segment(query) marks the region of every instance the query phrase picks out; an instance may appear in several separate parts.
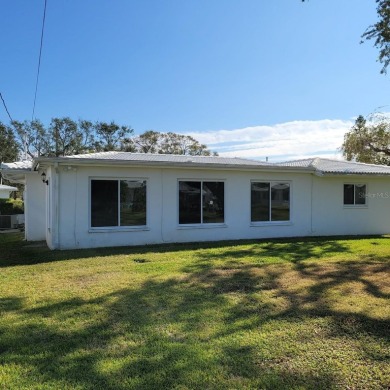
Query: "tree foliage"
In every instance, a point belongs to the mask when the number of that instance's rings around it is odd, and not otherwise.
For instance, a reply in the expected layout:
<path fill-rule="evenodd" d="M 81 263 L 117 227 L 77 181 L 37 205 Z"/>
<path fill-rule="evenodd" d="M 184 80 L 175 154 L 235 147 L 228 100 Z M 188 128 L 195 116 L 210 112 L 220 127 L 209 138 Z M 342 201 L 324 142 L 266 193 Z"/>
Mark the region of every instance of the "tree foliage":
<path fill-rule="evenodd" d="M 0 122 L 0 162 L 11 162 L 17 160 L 19 153 L 19 145 L 17 141 L 11 128 L 7 126 Z"/>
<path fill-rule="evenodd" d="M 379 50 L 379 54 L 378 61 L 383 65 L 381 73 L 386 73 L 387 68 L 390 63 L 390 0 L 376 0 L 377 6 L 377 12 L 379 20 L 374 24 L 368 27 L 366 31 L 362 35 L 362 42 L 365 40 L 374 40 L 374 46 Z"/>
<path fill-rule="evenodd" d="M 122 126 L 118 125 L 114 122 L 107 123 L 105 122 L 98 122 L 93 126 L 96 132 L 97 142 L 95 143 L 95 147 L 98 151 L 102 151 L 121 150 L 122 146 L 123 140 L 131 134 L 133 134 L 133 129 L 127 126 Z"/>
<path fill-rule="evenodd" d="M 341 148 L 344 156 L 348 160 L 355 160 L 359 162 L 377 164 L 390 165 L 390 118 L 380 115 L 376 115 L 368 121 L 361 115 L 356 119 L 355 123 L 349 132 L 345 134 L 343 144 Z"/>
<path fill-rule="evenodd" d="M 37 120 L 20 122 L 14 120 L 11 126 L 15 130 L 14 145 L 16 145 L 16 154 L 14 148 L 8 160 L 13 161 L 17 159 L 18 153 L 22 154 L 26 153 L 30 159 L 41 156 L 50 157 L 55 157 L 105 151 L 123 151 L 143 153 L 175 154 L 190 155 L 203 155 L 207 156 L 213 154 L 206 146 L 190 136 L 170 132 L 164 133 L 150 130 L 140 135 L 134 136 L 134 131 L 131 127 L 118 124 L 114 122 L 93 122 L 86 120 L 75 121 L 68 117 L 53 118 L 48 126 Z M 0 131 L 9 133 L 13 138 L 13 133 L 11 127 L 3 126 Z M 5 145 L 1 150 L 8 150 Z"/>
<path fill-rule="evenodd" d="M 114 122 L 109 123 L 103 122 L 93 122 L 85 120 L 75 121 L 68 117 L 61 118 L 53 118 L 47 128 L 39 120 L 19 122 L 13 120 L 12 124 L 16 131 L 17 136 L 21 145 L 25 145 L 27 154 L 31 158 L 39 156 L 55 157 L 101 151 L 118 150 L 122 150 L 122 141 L 124 137 L 129 136 L 133 133 L 133 129 L 127 126 L 122 126 L 118 125 Z"/>
<path fill-rule="evenodd" d="M 202 144 L 191 136 L 179 134 L 171 132 L 165 133 L 149 130 L 142 134 L 129 139 L 126 139 L 124 143 L 124 150 L 132 152 L 145 153 L 171 154 L 182 155 L 205 156 L 216 155 L 218 154 L 209 150 L 206 145 Z"/>

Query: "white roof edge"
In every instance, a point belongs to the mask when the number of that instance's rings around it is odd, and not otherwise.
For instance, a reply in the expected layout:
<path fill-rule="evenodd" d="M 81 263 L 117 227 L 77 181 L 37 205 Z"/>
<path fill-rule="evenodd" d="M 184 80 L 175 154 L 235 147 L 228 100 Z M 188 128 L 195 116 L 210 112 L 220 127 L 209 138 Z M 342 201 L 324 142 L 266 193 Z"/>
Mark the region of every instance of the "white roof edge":
<path fill-rule="evenodd" d="M 18 191 L 18 188 L 16 187 L 0 184 L 0 190 L 16 191 Z"/>
<path fill-rule="evenodd" d="M 274 164 L 247 164 L 249 165 L 242 164 L 210 163 L 179 162 L 169 161 L 154 161 L 120 160 L 100 159 L 72 158 L 70 159 L 58 157 L 59 158 L 40 158 L 35 160 L 34 168 L 38 165 L 46 163 L 52 164 L 57 163 L 63 165 L 86 165 L 103 166 L 107 165 L 122 166 L 137 166 L 150 167 L 195 168 L 227 169 L 240 170 L 267 170 L 288 171 L 311 172 L 315 172 L 315 168 L 288 166 L 282 166 Z"/>

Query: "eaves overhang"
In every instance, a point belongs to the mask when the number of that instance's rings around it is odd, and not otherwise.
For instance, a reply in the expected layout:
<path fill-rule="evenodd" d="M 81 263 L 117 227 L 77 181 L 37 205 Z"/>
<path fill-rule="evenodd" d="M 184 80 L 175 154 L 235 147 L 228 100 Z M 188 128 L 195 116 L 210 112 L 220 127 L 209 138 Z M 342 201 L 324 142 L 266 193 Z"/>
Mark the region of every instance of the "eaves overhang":
<path fill-rule="evenodd" d="M 373 173 L 367 172 L 325 172 L 318 170 L 316 170 L 314 174 L 317 176 L 322 177 L 358 177 L 356 176 L 363 177 L 379 177 L 383 178 L 384 177 L 389 177 L 390 179 L 390 173 L 379 173 L 371 172 Z"/>
<path fill-rule="evenodd" d="M 177 169 L 211 169 L 222 170 L 245 171 L 258 171 L 265 172 L 269 171 L 276 172 L 305 173 L 315 173 L 315 168 L 281 166 L 269 164 L 247 164 L 233 164 L 203 163 L 190 161 L 186 162 L 158 161 L 140 161 L 88 159 L 83 158 L 79 159 L 75 158 L 70 159 L 65 157 L 49 158 L 42 157 L 34 160 L 33 170 L 36 170 L 57 164 L 61 166 L 80 166 L 103 167 L 111 166 L 120 167 L 133 167 Z"/>

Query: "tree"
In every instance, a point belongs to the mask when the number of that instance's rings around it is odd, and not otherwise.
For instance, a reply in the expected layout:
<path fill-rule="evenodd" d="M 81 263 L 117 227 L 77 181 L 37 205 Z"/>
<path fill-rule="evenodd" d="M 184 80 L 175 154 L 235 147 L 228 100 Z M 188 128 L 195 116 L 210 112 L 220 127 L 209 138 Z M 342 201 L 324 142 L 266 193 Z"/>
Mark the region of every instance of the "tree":
<path fill-rule="evenodd" d="M 387 165 L 390 165 L 390 118 L 379 115 L 373 116 L 369 122 L 361 115 L 356 119 L 355 123 L 349 132 L 345 134 L 343 144 L 341 148 L 344 156 L 347 160 L 355 160 L 359 162 L 368 163 Z"/>
<path fill-rule="evenodd" d="M 379 18 L 378 22 L 368 27 L 366 31 L 362 35 L 362 41 L 374 39 L 374 46 L 379 50 L 379 54 L 378 61 L 383 64 L 381 72 L 382 74 L 387 72 L 387 68 L 390 63 L 390 0 L 376 0 L 377 6 L 377 13 Z"/>
<path fill-rule="evenodd" d="M 123 140 L 133 134 L 133 129 L 127 126 L 120 126 L 112 121 L 111 123 L 101 122 L 96 122 L 94 126 L 97 138 L 97 140 L 95 143 L 95 149 L 98 151 L 102 151 L 121 150 L 122 146 Z"/>
<path fill-rule="evenodd" d="M 17 160 L 19 153 L 19 145 L 17 141 L 11 128 L 7 126 L 0 122 L 0 162 L 12 162 Z"/>
<path fill-rule="evenodd" d="M 123 149 L 126 151 L 142 153 L 174 154 L 179 155 L 198 155 L 209 156 L 212 154 L 217 155 L 217 153 L 213 153 L 208 149 L 206 145 L 200 143 L 192 137 L 187 135 L 183 135 L 171 132 L 165 133 L 149 130 L 142 134 L 125 140 L 123 144 Z"/>
<path fill-rule="evenodd" d="M 165 133 L 150 130 L 138 136 L 133 136 L 134 131 L 131 127 L 118 124 L 114 122 L 93 122 L 86 120 L 75 121 L 68 117 L 53 118 L 47 128 L 38 120 L 20 122 L 15 120 L 11 123 L 15 129 L 19 143 L 17 143 L 20 152 L 24 153 L 24 149 L 30 158 L 42 156 L 48 157 L 74 155 L 85 153 L 117 150 L 142 153 L 178 154 L 185 155 L 201 155 L 208 156 L 212 154 L 217 155 L 209 150 L 206 145 L 202 144 L 190 136 L 171 132 Z"/>
<path fill-rule="evenodd" d="M 31 121 L 23 121 L 25 122 L 13 121 L 12 124 L 15 129 L 16 129 L 16 133 L 19 140 L 19 144 L 22 146 L 21 151 L 22 153 L 26 152 L 29 157 L 32 158 L 36 156 L 42 156 L 49 155 L 50 151 L 50 137 L 48 131 L 44 126 L 39 120 L 35 120 Z"/>
<path fill-rule="evenodd" d="M 82 135 L 76 122 L 75 122 L 68 117 L 62 118 L 53 118 L 51 122 L 49 127 L 49 131 L 51 146 L 49 154 L 56 157 L 77 154 L 81 152 L 80 142 L 82 137 Z"/>
<path fill-rule="evenodd" d="M 15 120 L 11 123 L 16 130 L 16 134 L 20 145 L 25 145 L 27 155 L 31 158 L 42 156 L 61 156 L 72 155 L 91 152 L 115 150 L 121 150 L 123 139 L 131 135 L 133 131 L 130 127 L 117 125 L 115 122 L 108 123 L 100 122 L 93 123 L 87 120 L 78 120 L 77 122 L 68 117 L 52 118 L 48 127 L 45 127 L 41 121 L 37 120 L 20 122 Z M 24 147 L 22 147 L 20 152 L 24 152 Z"/>

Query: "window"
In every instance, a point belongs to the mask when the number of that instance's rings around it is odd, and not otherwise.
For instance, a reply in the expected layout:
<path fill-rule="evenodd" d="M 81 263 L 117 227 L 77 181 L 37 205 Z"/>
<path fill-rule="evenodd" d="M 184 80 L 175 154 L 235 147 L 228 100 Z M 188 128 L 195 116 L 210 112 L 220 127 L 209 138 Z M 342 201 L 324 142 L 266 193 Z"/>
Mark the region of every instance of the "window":
<path fill-rule="evenodd" d="M 283 221 L 290 221 L 290 184 L 283 182 L 251 182 L 251 222 Z"/>
<path fill-rule="evenodd" d="M 146 225 L 146 181 L 142 180 L 107 180 L 95 179 L 91 181 L 91 227 L 115 227 L 138 226 L 142 226 Z"/>
<path fill-rule="evenodd" d="M 179 181 L 179 224 L 199 224 L 224 223 L 224 182 L 210 181 Z"/>
<path fill-rule="evenodd" d="M 366 185 L 364 184 L 344 184 L 344 205 L 366 205 Z"/>

